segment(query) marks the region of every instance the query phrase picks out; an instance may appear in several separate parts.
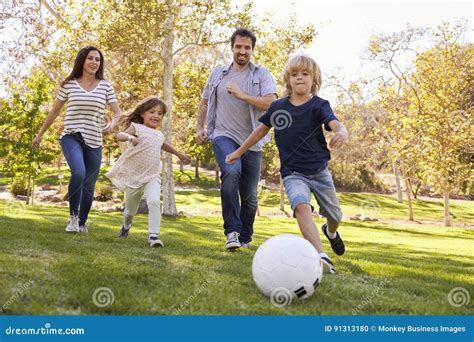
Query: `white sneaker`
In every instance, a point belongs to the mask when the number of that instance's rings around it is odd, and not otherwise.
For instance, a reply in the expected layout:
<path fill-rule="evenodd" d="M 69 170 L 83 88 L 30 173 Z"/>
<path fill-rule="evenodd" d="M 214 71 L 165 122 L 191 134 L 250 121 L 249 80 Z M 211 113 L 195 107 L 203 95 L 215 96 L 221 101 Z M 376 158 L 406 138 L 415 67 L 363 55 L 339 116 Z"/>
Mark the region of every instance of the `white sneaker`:
<path fill-rule="evenodd" d="M 237 249 L 241 247 L 241 245 L 239 241 L 239 233 L 235 232 L 233 232 L 228 234 L 227 235 L 227 240 L 225 244 L 225 248 L 228 250 L 233 250 Z"/>
<path fill-rule="evenodd" d="M 164 247 L 164 245 L 162 241 L 157 238 L 159 237 L 152 236 L 154 237 L 149 237 L 148 241 L 150 246 L 150 247 L 154 248 L 159 247 Z"/>
<path fill-rule="evenodd" d="M 78 228 L 78 232 L 81 233 L 87 234 L 88 232 L 88 226 L 86 225 L 82 225 L 84 226 L 79 226 Z"/>
<path fill-rule="evenodd" d="M 244 248 L 251 249 L 251 243 L 249 242 L 247 243 L 241 243 L 241 248 Z"/>
<path fill-rule="evenodd" d="M 79 231 L 79 217 L 74 215 L 72 215 L 71 217 L 70 215 L 70 220 L 66 228 L 66 232 L 71 233 L 75 233 Z"/>

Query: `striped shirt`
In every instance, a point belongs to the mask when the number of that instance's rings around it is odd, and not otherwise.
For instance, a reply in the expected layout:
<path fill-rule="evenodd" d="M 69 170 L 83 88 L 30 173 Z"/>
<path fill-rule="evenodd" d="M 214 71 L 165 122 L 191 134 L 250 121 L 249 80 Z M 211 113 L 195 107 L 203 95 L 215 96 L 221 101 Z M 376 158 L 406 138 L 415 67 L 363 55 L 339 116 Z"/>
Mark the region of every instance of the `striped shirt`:
<path fill-rule="evenodd" d="M 71 80 L 59 88 L 57 99 L 68 103 L 64 123 L 64 128 L 61 137 L 67 134 L 80 133 L 88 147 L 95 148 L 101 147 L 103 142 L 102 135 L 102 130 L 104 126 L 104 120 L 105 106 L 117 102 L 115 93 L 110 83 L 105 80 L 100 80 L 96 88 L 91 91 L 87 91 L 82 88 L 76 80 Z"/>

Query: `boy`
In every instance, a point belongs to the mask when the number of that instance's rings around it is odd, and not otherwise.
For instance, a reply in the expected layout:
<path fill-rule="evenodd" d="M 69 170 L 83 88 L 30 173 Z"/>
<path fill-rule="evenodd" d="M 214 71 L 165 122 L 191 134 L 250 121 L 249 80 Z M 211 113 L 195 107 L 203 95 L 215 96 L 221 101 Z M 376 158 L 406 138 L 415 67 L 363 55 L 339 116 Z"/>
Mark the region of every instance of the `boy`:
<path fill-rule="evenodd" d="M 326 273 L 335 273 L 335 267 L 323 248 L 317 229 L 312 217 L 313 208 L 310 203 L 310 194 L 313 193 L 320 207 L 319 213 L 327 218 L 327 223 L 323 224 L 322 230 L 328 239 L 334 252 L 338 255 L 343 255 L 345 251 L 345 246 L 337 230 L 342 218 L 342 214 L 336 194 L 332 178 L 327 166 L 330 159 L 330 155 L 323 132 L 322 126 L 334 132 L 329 145 L 332 148 L 340 147 L 348 137 L 347 129 L 336 118 L 328 102 L 316 96 L 321 86 L 321 73 L 318 65 L 312 58 L 302 55 L 297 55 L 289 60 L 284 70 L 284 81 L 286 88 L 286 96 L 272 103 L 269 109 L 259 120 L 261 124 L 236 151 L 227 156 L 226 162 L 231 164 L 241 157 L 245 158 L 244 153 L 267 134 L 271 128 L 275 128 L 275 138 L 279 153 L 281 166 L 280 170 L 286 192 L 303 236 L 314 246 L 319 253 Z"/>

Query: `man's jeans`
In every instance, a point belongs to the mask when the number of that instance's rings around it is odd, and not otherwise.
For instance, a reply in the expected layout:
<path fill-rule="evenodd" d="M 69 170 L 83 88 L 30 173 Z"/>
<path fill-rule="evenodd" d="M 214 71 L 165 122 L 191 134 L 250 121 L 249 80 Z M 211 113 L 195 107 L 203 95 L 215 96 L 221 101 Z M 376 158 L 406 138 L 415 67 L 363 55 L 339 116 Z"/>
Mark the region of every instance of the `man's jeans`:
<path fill-rule="evenodd" d="M 253 225 L 255 218 L 258 204 L 257 189 L 260 176 L 261 158 L 261 152 L 249 151 L 242 156 L 238 161 L 231 165 L 225 163 L 226 156 L 239 148 L 239 145 L 230 138 L 223 136 L 219 136 L 213 139 L 213 149 L 221 171 L 221 197 L 222 213 L 224 221 L 224 234 L 226 235 L 232 232 L 236 232 L 240 234 L 239 240 L 243 243 L 247 243 L 252 240 L 253 230 Z"/>
<path fill-rule="evenodd" d="M 92 148 L 86 145 L 80 133 L 65 134 L 60 140 L 60 143 L 63 153 L 71 171 L 71 176 L 68 189 L 70 215 L 74 215 L 79 216 L 79 225 L 82 226 L 86 223 L 92 204 L 94 193 L 95 184 L 97 179 L 100 168 L 102 156 L 102 147 L 96 148 Z"/>

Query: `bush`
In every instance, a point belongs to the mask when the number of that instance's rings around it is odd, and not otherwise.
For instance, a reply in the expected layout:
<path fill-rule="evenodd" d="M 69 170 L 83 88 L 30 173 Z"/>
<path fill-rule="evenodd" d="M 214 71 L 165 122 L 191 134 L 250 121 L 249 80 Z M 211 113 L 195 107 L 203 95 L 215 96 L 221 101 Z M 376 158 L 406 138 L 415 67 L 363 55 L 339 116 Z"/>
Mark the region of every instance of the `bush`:
<path fill-rule="evenodd" d="M 27 185 L 27 181 L 23 178 L 15 178 L 11 184 L 10 185 L 10 193 L 14 196 L 22 195 L 25 196 L 27 195 L 27 190 L 28 192 Z"/>
<path fill-rule="evenodd" d="M 96 193 L 95 199 L 98 201 L 104 201 L 102 202 L 108 201 L 113 199 L 113 193 L 114 191 L 112 187 L 108 185 L 102 184 L 98 184 L 95 191 Z"/>
<path fill-rule="evenodd" d="M 333 178 L 335 186 L 338 190 L 351 191 L 358 191 L 369 192 L 386 193 L 390 192 L 389 191 L 388 187 L 384 182 L 377 178 L 374 172 L 364 163 L 354 163 L 332 162 L 330 164 L 330 168 Z"/>

